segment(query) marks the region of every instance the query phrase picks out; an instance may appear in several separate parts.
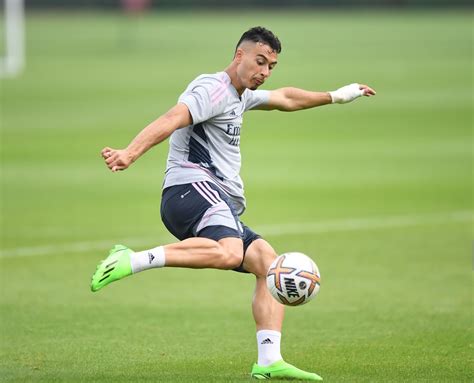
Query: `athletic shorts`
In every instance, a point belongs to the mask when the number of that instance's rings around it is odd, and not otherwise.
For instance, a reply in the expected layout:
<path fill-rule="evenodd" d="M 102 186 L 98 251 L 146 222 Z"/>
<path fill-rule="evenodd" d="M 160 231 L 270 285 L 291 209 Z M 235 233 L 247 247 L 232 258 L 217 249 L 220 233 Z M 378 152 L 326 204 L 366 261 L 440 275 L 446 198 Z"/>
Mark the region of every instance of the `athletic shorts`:
<path fill-rule="evenodd" d="M 247 249 L 253 241 L 261 237 L 241 222 L 229 198 L 211 182 L 203 181 L 187 184 L 171 186 L 163 190 L 161 205 L 161 217 L 164 224 L 171 234 L 180 240 L 195 237 L 208 238 L 217 241 L 221 239 L 230 237 L 243 239 L 244 255 Z M 234 271 L 246 272 L 241 265 Z"/>

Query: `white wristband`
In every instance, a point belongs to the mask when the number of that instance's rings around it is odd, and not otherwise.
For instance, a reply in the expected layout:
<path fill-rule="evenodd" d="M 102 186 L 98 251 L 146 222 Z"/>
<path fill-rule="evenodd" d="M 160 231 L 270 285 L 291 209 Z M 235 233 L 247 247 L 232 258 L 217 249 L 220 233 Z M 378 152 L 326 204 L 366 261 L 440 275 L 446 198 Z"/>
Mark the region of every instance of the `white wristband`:
<path fill-rule="evenodd" d="M 329 93 L 332 99 L 332 103 L 338 103 L 342 104 L 350 102 L 359 97 L 364 95 L 364 90 L 361 90 L 358 83 L 352 83 L 354 84 L 347 85 Z"/>

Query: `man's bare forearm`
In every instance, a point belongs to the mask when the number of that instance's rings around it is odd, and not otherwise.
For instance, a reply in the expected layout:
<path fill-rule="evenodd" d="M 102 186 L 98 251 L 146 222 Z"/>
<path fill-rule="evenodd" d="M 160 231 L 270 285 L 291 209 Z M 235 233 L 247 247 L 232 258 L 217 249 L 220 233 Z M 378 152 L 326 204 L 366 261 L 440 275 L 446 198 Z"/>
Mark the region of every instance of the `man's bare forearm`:
<path fill-rule="evenodd" d="M 187 120 L 181 109 L 186 107 L 182 104 L 176 106 L 144 128 L 131 142 L 126 149 L 130 153 L 133 162 L 152 147 L 164 141 L 177 129 L 191 123 L 191 119 Z"/>
<path fill-rule="evenodd" d="M 287 100 L 288 105 L 288 109 L 284 109 L 287 111 L 295 111 L 305 109 L 312 108 L 324 105 L 331 104 L 332 100 L 329 92 L 318 92 L 308 91 L 303 89 L 291 87 L 287 87 L 285 88 L 281 88 L 283 95 Z"/>
<path fill-rule="evenodd" d="M 112 171 L 123 170 L 127 168 L 142 155 L 152 147 L 162 142 L 172 134 L 175 130 L 188 125 L 192 124 L 192 119 L 189 113 L 187 106 L 183 104 L 178 104 L 156 120 L 151 123 L 142 130 L 131 142 L 125 149 L 114 149 L 107 147 L 102 150 L 102 155 L 107 165 Z"/>
<path fill-rule="evenodd" d="M 130 156 L 133 162 L 150 149 L 168 138 L 174 130 L 174 126 L 173 119 L 165 114 L 145 127 L 129 144 L 126 149 Z"/>

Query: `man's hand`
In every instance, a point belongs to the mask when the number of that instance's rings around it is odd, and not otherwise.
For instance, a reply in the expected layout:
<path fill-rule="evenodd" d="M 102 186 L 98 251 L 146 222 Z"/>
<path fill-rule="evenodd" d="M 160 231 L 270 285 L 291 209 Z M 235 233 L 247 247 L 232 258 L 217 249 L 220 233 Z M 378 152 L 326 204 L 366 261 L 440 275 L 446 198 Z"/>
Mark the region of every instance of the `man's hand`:
<path fill-rule="evenodd" d="M 131 154 L 125 149 L 121 150 L 113 149 L 106 146 L 101 152 L 102 157 L 103 157 L 108 168 L 113 172 L 127 169 L 133 162 L 133 158 Z"/>
<path fill-rule="evenodd" d="M 377 93 L 373 89 L 368 86 L 363 84 L 354 83 L 340 88 L 335 91 L 329 92 L 332 99 L 332 103 L 338 103 L 342 104 L 350 102 L 357 98 L 361 96 L 365 96 L 369 97 L 374 95 Z"/>

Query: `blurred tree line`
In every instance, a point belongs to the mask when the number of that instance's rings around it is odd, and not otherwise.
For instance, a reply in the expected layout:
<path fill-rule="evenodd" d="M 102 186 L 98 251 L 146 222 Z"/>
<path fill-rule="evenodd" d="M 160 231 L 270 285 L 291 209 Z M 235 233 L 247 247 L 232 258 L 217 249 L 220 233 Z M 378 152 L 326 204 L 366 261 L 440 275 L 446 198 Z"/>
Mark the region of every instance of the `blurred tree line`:
<path fill-rule="evenodd" d="M 472 7 L 473 3 L 472 0 L 257 0 L 216 0 L 26 0 L 27 8 L 115 8 L 122 7 L 131 10 L 142 10 L 148 8 L 166 8 L 170 9 L 177 8 L 221 8 L 264 7 L 285 8 L 304 7 L 308 8 L 315 7 L 350 7 L 354 8 L 359 7 L 396 7 L 407 8 L 412 7 L 416 8 L 429 7 Z"/>

